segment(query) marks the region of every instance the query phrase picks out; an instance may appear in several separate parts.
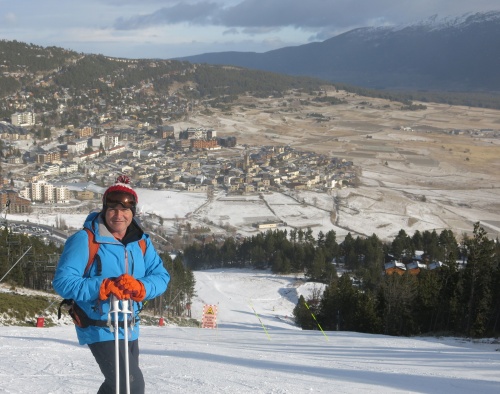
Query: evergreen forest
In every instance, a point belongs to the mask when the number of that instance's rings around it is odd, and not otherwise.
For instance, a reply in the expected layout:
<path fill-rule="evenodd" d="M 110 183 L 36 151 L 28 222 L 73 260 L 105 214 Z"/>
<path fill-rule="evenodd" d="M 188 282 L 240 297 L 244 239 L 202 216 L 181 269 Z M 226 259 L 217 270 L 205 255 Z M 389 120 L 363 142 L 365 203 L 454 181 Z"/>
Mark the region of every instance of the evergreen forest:
<path fill-rule="evenodd" d="M 384 243 L 374 234 L 369 238 L 353 237 L 349 234 L 338 244 L 334 230 L 313 238 L 311 230 L 269 231 L 236 242 L 234 238 L 228 238 L 222 243 L 193 244 L 185 248 L 182 258 L 187 266 L 193 270 L 216 268 L 244 268 L 269 269 L 275 274 L 304 273 L 309 280 L 326 284 L 323 294 L 315 294 L 310 300 L 300 299 L 294 311 L 296 322 L 304 329 L 342 330 L 393 335 L 445 334 L 475 337 L 496 336 L 500 331 L 500 248 L 498 240 L 490 240 L 479 223 L 475 223 L 472 237 L 465 235 L 458 241 L 450 230 L 417 232 L 410 236 L 402 229 L 392 242 Z M 408 272 L 384 274 L 384 263 L 392 258 L 407 264 L 413 259 L 416 251 L 422 251 L 425 262 L 430 263 L 438 261 L 442 263 L 440 268 L 432 270 L 422 269 L 416 274 Z"/>
<path fill-rule="evenodd" d="M 147 303 L 144 309 L 153 311 L 156 315 L 177 316 L 182 315 L 195 295 L 194 270 L 221 268 L 241 268 L 268 269 L 277 274 L 304 274 L 307 280 L 324 283 L 324 292 L 317 291 L 307 300 L 301 297 L 294 310 L 296 323 L 304 329 L 340 330 L 410 336 L 424 334 L 470 336 L 475 338 L 498 336 L 500 329 L 500 248 L 498 240 L 490 240 L 480 223 L 475 223 L 471 237 L 464 234 L 458 242 L 450 230 L 416 232 L 410 236 L 403 230 L 390 242 L 383 242 L 374 234 L 367 238 L 347 236 L 339 243 L 333 230 L 314 238 L 310 229 L 295 229 L 290 231 L 272 230 L 239 240 L 230 237 L 219 243 L 193 243 L 172 258 L 167 252 L 160 254 L 171 277 L 167 293 Z M 53 292 L 51 282 L 62 248 L 39 237 L 13 233 L 5 226 L 0 236 L 0 279 L 13 287 L 22 286 L 31 289 Z M 434 269 L 422 269 L 418 272 L 384 273 L 384 263 L 395 259 L 406 264 L 413 259 L 417 251 L 423 252 L 422 257 L 426 265 L 439 260 L 441 267 Z"/>

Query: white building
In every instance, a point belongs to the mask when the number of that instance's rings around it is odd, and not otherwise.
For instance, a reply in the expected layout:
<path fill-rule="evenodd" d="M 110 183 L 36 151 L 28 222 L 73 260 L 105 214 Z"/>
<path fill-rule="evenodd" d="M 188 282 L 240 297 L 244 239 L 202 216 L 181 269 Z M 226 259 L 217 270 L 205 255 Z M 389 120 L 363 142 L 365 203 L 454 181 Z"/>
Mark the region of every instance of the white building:
<path fill-rule="evenodd" d="M 78 171 L 78 165 L 75 163 L 68 163 L 70 164 L 65 164 L 61 166 L 60 167 L 60 174 L 66 174 L 73 173 Z"/>
<path fill-rule="evenodd" d="M 11 115 L 11 123 L 15 126 L 30 126 L 35 124 L 36 116 L 35 118 L 35 113 L 31 112 L 23 112 L 21 113 L 17 112 Z"/>
<path fill-rule="evenodd" d="M 101 144 L 103 148 L 106 146 L 106 136 L 104 135 L 100 135 L 102 136 L 97 136 L 91 137 L 90 142 L 92 147 L 96 148 L 100 148 Z"/>
<path fill-rule="evenodd" d="M 67 147 L 68 149 L 68 153 L 73 154 L 78 154 L 84 152 L 88 145 L 88 141 L 85 139 L 79 139 L 81 140 L 71 141 L 73 142 L 68 142 Z"/>
<path fill-rule="evenodd" d="M 48 202 L 52 203 L 55 202 L 55 197 L 56 199 L 55 193 L 55 189 L 54 185 L 50 184 L 46 184 L 42 187 L 43 191 L 43 202 Z"/>
<path fill-rule="evenodd" d="M 57 164 L 45 164 L 40 168 L 39 173 L 46 176 L 55 175 L 59 175 L 60 173 L 60 166 Z"/>
<path fill-rule="evenodd" d="M 26 197 L 28 198 L 32 201 L 43 201 L 44 197 L 44 192 L 43 187 L 47 184 L 46 181 L 39 181 L 31 183 L 30 188 L 30 192 L 28 196 Z"/>
<path fill-rule="evenodd" d="M 108 148 L 112 148 L 118 145 L 119 143 L 119 139 L 118 135 L 114 134 L 106 134 L 105 137 L 105 142 L 104 147 L 110 149 Z"/>
<path fill-rule="evenodd" d="M 60 186 L 62 187 L 56 187 L 55 190 L 55 194 L 56 202 L 61 203 L 68 203 L 70 199 L 70 192 L 68 188 L 64 186 Z"/>
<path fill-rule="evenodd" d="M 23 190 L 20 194 L 21 196 L 30 200 L 34 202 L 57 203 L 65 203 L 69 202 L 70 198 L 70 194 L 69 189 L 65 186 L 55 186 L 46 182 L 47 181 L 39 181 L 31 183 L 30 186 Z"/>

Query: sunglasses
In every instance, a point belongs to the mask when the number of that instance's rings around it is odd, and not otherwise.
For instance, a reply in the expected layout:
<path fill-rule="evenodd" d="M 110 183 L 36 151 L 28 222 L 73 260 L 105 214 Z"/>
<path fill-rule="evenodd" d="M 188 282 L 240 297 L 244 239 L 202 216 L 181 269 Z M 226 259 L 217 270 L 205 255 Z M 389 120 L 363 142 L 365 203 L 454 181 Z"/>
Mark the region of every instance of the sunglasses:
<path fill-rule="evenodd" d="M 119 208 L 134 209 L 136 206 L 136 202 L 133 196 L 127 193 L 117 192 L 112 192 L 106 195 L 105 204 L 108 208 L 112 209 Z"/>

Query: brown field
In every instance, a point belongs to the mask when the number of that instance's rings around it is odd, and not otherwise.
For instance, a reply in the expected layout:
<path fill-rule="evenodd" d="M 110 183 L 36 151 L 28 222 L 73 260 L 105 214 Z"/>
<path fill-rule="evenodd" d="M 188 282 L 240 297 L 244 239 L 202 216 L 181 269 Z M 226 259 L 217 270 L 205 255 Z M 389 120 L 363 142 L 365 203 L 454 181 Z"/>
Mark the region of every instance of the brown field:
<path fill-rule="evenodd" d="M 335 96 L 347 100 L 348 104 L 334 105 L 313 103 L 308 95 L 295 93 L 279 99 L 264 99 L 244 98 L 228 112 L 215 112 L 211 117 L 197 113 L 190 114 L 189 120 L 175 125 L 180 130 L 188 126 L 213 128 L 221 135 L 238 137 L 238 144 L 258 145 L 289 145 L 300 150 L 308 150 L 352 160 L 359 169 L 361 185 L 356 190 L 358 202 L 361 194 L 368 198 L 373 195 L 383 195 L 382 200 L 363 210 L 369 223 L 350 226 L 353 221 L 348 211 L 342 212 L 342 205 L 350 205 L 352 190 L 338 190 L 337 195 L 345 204 L 340 205 L 335 225 L 359 234 L 370 235 L 378 229 L 392 227 L 385 235 L 389 238 L 397 234 L 398 228 L 404 228 L 410 235 L 415 231 L 450 228 L 457 233 L 470 233 L 475 222 L 480 221 L 490 235 L 496 237 L 500 231 L 500 111 L 422 102 L 428 109 L 416 111 L 402 111 L 400 103 L 363 97 L 341 91 L 329 91 L 327 96 Z M 394 211 L 398 212 L 396 223 L 386 216 Z M 322 114 L 321 118 L 310 114 Z"/>

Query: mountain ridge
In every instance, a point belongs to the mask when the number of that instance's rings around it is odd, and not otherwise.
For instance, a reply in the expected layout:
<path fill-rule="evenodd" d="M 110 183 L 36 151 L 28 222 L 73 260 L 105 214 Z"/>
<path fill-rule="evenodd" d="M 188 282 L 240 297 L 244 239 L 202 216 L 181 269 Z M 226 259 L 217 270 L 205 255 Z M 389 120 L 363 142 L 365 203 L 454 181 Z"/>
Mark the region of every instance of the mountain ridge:
<path fill-rule="evenodd" d="M 224 64 L 293 75 L 319 78 L 335 83 L 343 83 L 375 89 L 411 90 L 477 91 L 500 92 L 500 52 L 494 49 L 500 47 L 500 12 L 492 11 L 485 13 L 466 14 L 460 18 L 448 19 L 438 22 L 431 20 L 405 26 L 389 27 L 365 27 L 354 29 L 323 41 L 278 49 L 262 53 L 248 52 L 227 52 L 211 53 L 179 58 L 194 63 Z"/>

